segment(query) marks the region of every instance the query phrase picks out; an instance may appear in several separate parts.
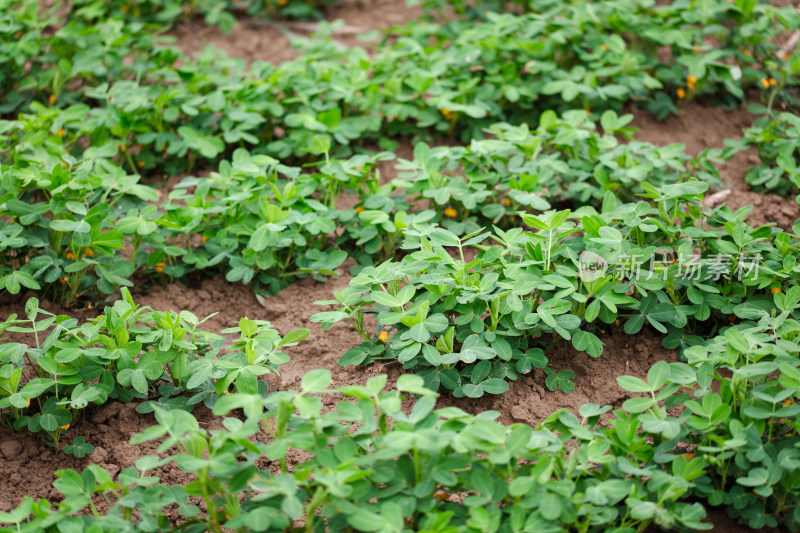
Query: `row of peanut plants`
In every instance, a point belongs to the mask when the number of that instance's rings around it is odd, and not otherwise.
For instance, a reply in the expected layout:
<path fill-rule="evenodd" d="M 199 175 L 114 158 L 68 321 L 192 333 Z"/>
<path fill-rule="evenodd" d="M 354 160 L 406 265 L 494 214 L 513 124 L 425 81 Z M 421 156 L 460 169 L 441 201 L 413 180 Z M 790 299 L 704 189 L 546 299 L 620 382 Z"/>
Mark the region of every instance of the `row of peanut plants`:
<path fill-rule="evenodd" d="M 257 379 L 267 373 L 279 374 L 278 367 L 290 358 L 278 348 L 292 346 L 308 336 L 309 330 L 295 330 L 282 337 L 265 321 L 242 319 L 236 327 L 223 330 L 223 334 L 240 336 L 228 344 L 224 336 L 198 329 L 205 322 L 189 312 L 164 312 L 136 305 L 128 291 L 123 288 L 122 297 L 95 319 L 81 324 L 69 315 L 56 315 L 41 309 L 36 298 L 28 299 L 23 318 L 13 315 L 0 325 L 0 331 L 25 335 L 33 343 L 3 342 L 0 358 L 0 418 L 14 429 L 41 433 L 47 444 L 80 457 L 94 448 L 80 436 L 66 447 L 60 439 L 87 411 L 113 399 L 118 401 L 147 400 L 138 406 L 139 413 L 153 412 L 155 405 L 188 410 L 202 401 L 209 407 L 222 395 L 235 392 L 267 394 L 266 383 Z"/>
<path fill-rule="evenodd" d="M 110 156 L 133 173 L 160 174 L 185 172 L 229 156 L 236 147 L 256 147 L 270 156 L 304 158 L 315 135 L 326 135 L 338 152 L 378 141 L 388 146 L 395 135 L 446 135 L 468 141 L 497 121 L 534 122 L 542 111 L 581 108 L 591 111 L 620 110 L 626 102 L 646 105 L 660 116 L 677 111 L 676 106 L 698 95 L 737 104 L 746 98 L 747 90 L 760 89 L 765 103 L 794 104 L 800 56 L 782 51 L 772 40 L 782 31 L 800 28 L 800 17 L 790 9 L 752 3 L 707 2 L 652 8 L 648 3 L 620 0 L 592 7 L 541 2 L 540 13 L 521 15 L 491 15 L 484 23 L 465 28 L 458 24 L 410 24 L 397 30 L 398 42 L 384 45 L 372 58 L 361 48 L 342 48 L 330 39 L 309 41 L 298 59 L 275 66 L 259 61 L 249 66 L 211 51 L 192 62 L 141 22 L 112 18 L 91 25 L 75 15 L 54 32 L 55 18 L 43 15 L 31 1 L 7 6 L 2 54 L 8 58 L 0 74 L 3 113 L 23 114 L 0 128 L 0 142 L 16 147 L 59 137 L 74 156 L 83 146 L 117 148 Z M 669 46 L 671 58 L 659 64 L 654 50 Z M 717 48 L 706 44 L 709 39 L 722 43 Z"/>
<path fill-rule="evenodd" d="M 213 405 L 214 414 L 225 417 L 222 430 L 207 431 L 187 410 L 155 406 L 156 424 L 131 439 L 133 445 L 159 439 L 158 455 L 146 455 L 114 479 L 97 464 L 82 471 L 59 470 L 54 486 L 67 497 L 57 505 L 26 498 L 17 509 L 0 513 L 0 520 L 12 526 L 0 531 L 377 531 L 384 532 L 531 531 L 634 532 L 655 524 L 671 530 L 709 530 L 704 505 L 725 506 L 731 514 L 753 527 L 784 525 L 795 531 L 800 521 L 800 457 L 796 397 L 800 387 L 797 335 L 800 323 L 791 317 L 800 297 L 800 287 L 775 295 L 776 306 L 787 310 L 726 328 L 719 335 L 686 351 L 687 362 L 654 364 L 644 379 L 626 375 L 617 379 L 622 388 L 644 395 L 630 399 L 620 409 L 585 403 L 576 414 L 560 409 L 537 426 L 498 424 L 491 413 L 474 416 L 454 407 L 435 409 L 435 395 L 419 376 L 401 375 L 395 390 L 386 391 L 386 376 L 373 377 L 363 386 L 330 387 L 331 377 L 326 369 L 306 373 L 300 390 L 263 395 L 236 392 L 222 397 Z M 193 480 L 184 486 L 162 485 L 155 469 L 172 462 Z M 322 395 L 343 394 L 334 411 L 322 412 Z M 401 393 L 417 396 L 410 411 L 403 408 Z M 111 507 L 101 514 L 92 501 L 103 497 Z M 291 451 L 302 451 L 305 460 L 290 466 Z M 272 436 L 267 444 L 255 438 L 263 426 Z"/>
<path fill-rule="evenodd" d="M 311 172 L 283 164 L 269 156 L 238 149 L 207 177 L 186 177 L 163 195 L 107 158 L 113 151 L 89 147 L 81 160 L 37 151 L 17 156 L 16 164 L 1 167 L 4 193 L 0 199 L 0 212 L 8 221 L 2 229 L 0 287 L 14 295 L 26 287 L 68 306 L 89 302 L 133 283 L 132 278 L 161 280 L 184 279 L 195 272 L 223 273 L 230 282 L 253 283 L 255 290 L 275 293 L 298 277 L 331 275 L 350 254 L 363 266 L 396 255 L 406 230 L 429 231 L 439 224 L 459 236 L 493 224 L 514 225 L 519 209 L 550 210 L 552 201 L 599 206 L 607 193 L 627 202 L 644 192 L 645 180 L 657 186 L 684 182 L 694 175 L 712 187 L 720 184 L 715 162 L 720 160 L 720 150 L 709 150 L 692 159 L 677 145 L 663 147 L 641 142 L 620 143 L 616 136 L 630 136 L 630 115 L 619 116 L 610 110 L 596 123 L 580 110 L 558 116 L 551 112 L 543 113 L 536 130 L 499 123 L 489 130 L 494 139 L 474 141 L 467 147 L 432 147 L 420 142 L 411 161 L 398 161 L 399 178 L 382 185 L 377 165 L 395 156 L 387 152 L 335 159 L 325 136 L 313 137 L 317 161 Z M 356 206 L 343 193 L 358 196 Z"/>

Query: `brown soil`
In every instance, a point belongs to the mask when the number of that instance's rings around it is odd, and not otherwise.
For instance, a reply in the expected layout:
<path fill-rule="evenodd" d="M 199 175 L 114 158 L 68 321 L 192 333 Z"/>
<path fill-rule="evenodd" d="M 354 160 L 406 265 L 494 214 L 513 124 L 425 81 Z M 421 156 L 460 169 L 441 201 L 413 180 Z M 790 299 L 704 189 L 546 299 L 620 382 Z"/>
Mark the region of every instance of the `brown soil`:
<path fill-rule="evenodd" d="M 180 23 L 171 33 L 177 40 L 176 44 L 185 54 L 190 56 L 204 50 L 210 45 L 223 50 L 230 56 L 243 58 L 249 63 L 260 60 L 275 64 L 298 57 L 298 53 L 291 45 L 292 38 L 306 37 L 317 30 L 318 25 L 313 23 L 285 22 L 272 22 L 260 19 L 240 19 L 229 35 L 224 34 L 215 26 L 209 26 L 201 21 L 189 21 Z M 422 10 L 407 7 L 404 0 L 343 0 L 337 4 L 329 7 L 325 15 L 327 21 L 343 20 L 345 25 L 333 34 L 334 40 L 346 46 L 366 46 L 375 44 L 380 40 L 378 35 L 367 41 L 358 38 L 372 32 L 403 24 L 420 16 Z"/>
<path fill-rule="evenodd" d="M 679 115 L 671 115 L 662 122 L 657 121 L 654 116 L 643 110 L 633 110 L 635 118 L 631 125 L 639 129 L 635 139 L 661 145 L 680 143 L 685 144 L 687 153 L 694 155 L 707 148 L 723 148 L 725 139 L 739 139 L 744 129 L 752 126 L 755 116 L 744 108 L 729 110 L 718 107 L 703 106 L 693 101 L 682 107 Z M 734 211 L 745 206 L 754 206 L 748 217 L 750 224 L 764 224 L 773 223 L 786 230 L 791 230 L 793 224 L 800 216 L 800 206 L 792 196 L 786 198 L 773 194 L 761 194 L 753 192 L 744 180 L 746 170 L 761 163 L 756 153 L 738 153 L 720 169 L 723 182 L 730 190 L 723 202 Z"/>

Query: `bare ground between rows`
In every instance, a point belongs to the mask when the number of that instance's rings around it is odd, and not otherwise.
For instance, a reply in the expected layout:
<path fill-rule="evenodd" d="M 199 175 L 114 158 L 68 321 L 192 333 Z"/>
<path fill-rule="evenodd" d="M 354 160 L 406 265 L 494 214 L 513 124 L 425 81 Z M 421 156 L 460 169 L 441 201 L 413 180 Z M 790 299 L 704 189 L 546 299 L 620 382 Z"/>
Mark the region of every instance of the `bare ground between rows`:
<path fill-rule="evenodd" d="M 216 26 L 210 26 L 200 21 L 183 21 L 170 32 L 176 39 L 176 44 L 185 54 L 190 56 L 203 50 L 210 45 L 223 50 L 230 56 L 243 58 L 248 64 L 259 60 L 276 64 L 296 58 L 299 54 L 291 45 L 293 37 L 307 37 L 318 29 L 318 23 L 284 21 L 274 22 L 259 19 L 242 18 L 236 23 L 231 33 L 226 35 Z M 409 21 L 419 19 L 421 9 L 407 7 L 404 0 L 344 0 L 326 9 L 325 21 L 343 20 L 345 25 L 332 35 L 334 40 L 344 46 L 360 46 L 371 47 L 379 41 L 380 36 L 366 41 L 359 38 L 372 32 L 404 24 Z"/>
<path fill-rule="evenodd" d="M 751 127 L 756 117 L 743 106 L 738 109 L 729 110 L 721 107 L 705 106 L 693 101 L 683 105 L 678 115 L 671 115 L 659 123 L 650 112 L 639 109 L 628 110 L 635 116 L 632 125 L 640 130 L 635 134 L 636 140 L 662 145 L 680 143 L 685 145 L 687 154 L 695 155 L 707 148 L 723 148 L 725 139 L 739 139 L 744 129 Z M 790 231 L 794 222 L 800 217 L 800 206 L 792 195 L 786 198 L 773 194 L 760 194 L 752 191 L 744 178 L 748 169 L 761 163 L 755 151 L 747 151 L 738 154 L 720 168 L 723 184 L 731 190 L 722 201 L 734 211 L 746 206 L 754 206 L 748 217 L 750 223 L 756 225 L 774 223 L 779 227 Z"/>

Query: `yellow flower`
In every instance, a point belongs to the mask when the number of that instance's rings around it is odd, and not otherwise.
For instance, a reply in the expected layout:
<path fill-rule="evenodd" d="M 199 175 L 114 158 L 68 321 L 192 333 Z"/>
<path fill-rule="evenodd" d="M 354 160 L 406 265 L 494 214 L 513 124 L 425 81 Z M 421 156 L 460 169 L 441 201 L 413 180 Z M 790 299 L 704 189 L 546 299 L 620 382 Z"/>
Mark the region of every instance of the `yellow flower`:
<path fill-rule="evenodd" d="M 359 213 L 363 212 L 364 211 L 364 207 L 362 206 L 357 206 L 355 209 L 356 212 Z"/>
<path fill-rule="evenodd" d="M 138 163 L 137 161 L 137 166 L 140 168 L 144 167 L 145 163 L 144 161 L 139 161 Z"/>
<path fill-rule="evenodd" d="M 87 248 L 85 251 L 85 254 L 90 257 L 94 257 L 95 255 L 95 254 L 92 249 Z"/>
<path fill-rule="evenodd" d="M 689 88 L 690 89 L 694 89 L 696 85 L 697 79 L 697 78 L 690 74 L 687 77 L 687 84 Z"/>
<path fill-rule="evenodd" d="M 72 252 L 68 252 L 66 255 L 66 258 L 74 261 L 75 257 Z"/>
<path fill-rule="evenodd" d="M 747 56 L 751 56 L 751 52 L 748 50 L 743 50 L 743 54 L 745 54 Z"/>
<path fill-rule="evenodd" d="M 608 51 L 609 49 L 609 48 L 606 44 L 602 44 L 602 47 L 603 51 Z"/>
<path fill-rule="evenodd" d="M 502 199 L 502 204 L 506 206 L 510 206 L 511 204 L 509 199 L 505 198 Z"/>
<path fill-rule="evenodd" d="M 453 116 L 451 111 L 448 109 L 441 109 L 441 112 L 444 117 L 446 120 L 450 120 L 452 117 Z"/>
<path fill-rule="evenodd" d="M 288 4 L 289 0 L 278 0 L 278 5 L 280 6 L 284 6 Z"/>
<path fill-rule="evenodd" d="M 26 408 L 29 407 L 30 407 L 30 403 L 31 403 L 30 399 L 27 400 Z"/>
<path fill-rule="evenodd" d="M 761 78 L 761 82 L 764 87 L 765 88 L 769 88 L 770 85 L 768 80 L 765 78 Z"/>
<path fill-rule="evenodd" d="M 378 337 L 381 342 L 385 342 L 387 340 L 388 336 L 388 332 L 386 331 L 382 331 L 379 335 L 379 337 Z"/>
<path fill-rule="evenodd" d="M 695 457 L 695 454 L 691 453 L 685 453 L 687 454 L 682 454 L 682 458 L 683 457 L 688 460 L 690 460 Z"/>
<path fill-rule="evenodd" d="M 223 392 L 224 395 L 228 395 L 231 393 L 227 390 Z"/>
<path fill-rule="evenodd" d="M 772 294 L 776 294 L 781 292 L 781 289 L 779 288 L 772 288 L 771 291 Z"/>
<path fill-rule="evenodd" d="M 164 267 L 166 266 L 164 262 L 158 262 L 155 269 L 157 273 L 163 273 L 164 271 Z"/>
<path fill-rule="evenodd" d="M 695 44 L 693 49 L 695 54 L 700 54 L 701 51 L 699 45 L 697 44 Z"/>
<path fill-rule="evenodd" d="M 679 99 L 681 99 L 685 97 L 685 90 L 682 88 L 678 88 L 676 91 L 676 93 Z"/>
<path fill-rule="evenodd" d="M 65 130 L 62 128 L 56 132 L 56 136 L 61 137 L 63 137 L 65 133 Z"/>
<path fill-rule="evenodd" d="M 777 85 L 778 82 L 777 81 L 775 78 L 769 78 L 768 81 L 771 86 L 773 86 Z"/>
<path fill-rule="evenodd" d="M 49 103 L 51 104 L 55 103 L 56 99 L 56 96 L 53 94 L 52 93 L 49 97 Z"/>
<path fill-rule="evenodd" d="M 67 424 L 63 426 L 59 426 L 59 429 L 66 431 L 70 428 L 69 424 Z"/>
<path fill-rule="evenodd" d="M 457 216 L 457 212 L 454 208 L 450 207 L 449 207 L 444 210 L 444 215 L 453 218 Z"/>
<path fill-rule="evenodd" d="M 202 239 L 203 244 L 206 244 L 208 240 L 208 237 L 204 235 L 203 234 Z"/>
<path fill-rule="evenodd" d="M 782 405 L 783 407 L 787 407 L 791 405 L 792 404 L 792 400 L 791 399 L 787 399 Z"/>

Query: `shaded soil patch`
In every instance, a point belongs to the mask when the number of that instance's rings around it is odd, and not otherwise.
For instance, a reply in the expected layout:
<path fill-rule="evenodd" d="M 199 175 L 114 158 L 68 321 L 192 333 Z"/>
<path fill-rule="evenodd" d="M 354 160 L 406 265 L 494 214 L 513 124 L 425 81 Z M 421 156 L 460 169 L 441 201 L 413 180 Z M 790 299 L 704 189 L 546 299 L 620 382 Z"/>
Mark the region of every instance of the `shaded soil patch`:
<path fill-rule="evenodd" d="M 223 50 L 230 56 L 243 58 L 249 63 L 259 60 L 275 64 L 296 58 L 299 54 L 291 45 L 293 37 L 306 37 L 318 30 L 318 24 L 306 22 L 273 22 L 261 19 L 242 18 L 238 21 L 230 34 L 226 35 L 217 26 L 209 26 L 200 20 L 180 22 L 170 33 L 177 39 L 176 44 L 185 54 L 191 56 L 202 51 L 210 45 Z M 335 5 L 327 7 L 325 17 L 327 21 L 343 20 L 345 25 L 333 34 L 334 41 L 346 46 L 373 46 L 380 42 L 380 35 L 369 35 L 373 32 L 390 28 L 419 18 L 421 9 L 407 7 L 404 0 L 343 0 Z M 363 36 L 372 37 L 368 40 L 363 40 Z"/>

